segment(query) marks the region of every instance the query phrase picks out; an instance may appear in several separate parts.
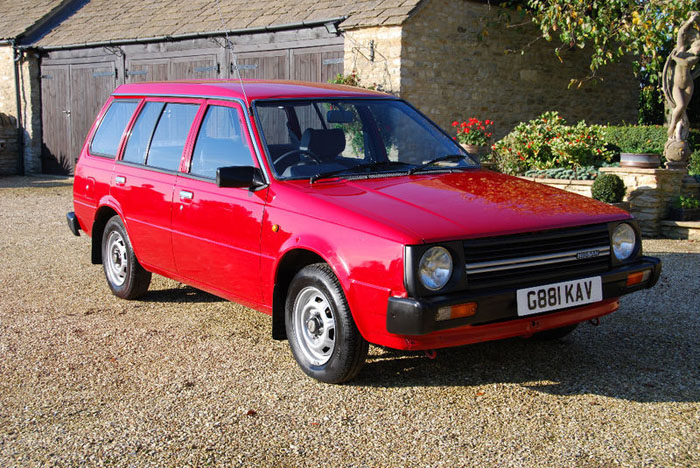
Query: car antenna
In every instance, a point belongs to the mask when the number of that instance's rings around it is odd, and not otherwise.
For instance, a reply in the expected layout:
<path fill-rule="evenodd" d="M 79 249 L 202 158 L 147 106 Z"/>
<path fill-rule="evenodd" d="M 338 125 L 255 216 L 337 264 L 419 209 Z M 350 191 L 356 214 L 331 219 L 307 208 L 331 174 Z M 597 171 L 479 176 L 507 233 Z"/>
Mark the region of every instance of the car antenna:
<path fill-rule="evenodd" d="M 230 41 L 227 28 L 225 24 L 223 16 L 220 7 L 220 0 L 217 0 L 216 3 L 218 13 L 225 39 L 226 44 L 225 48 L 229 51 L 231 58 L 233 62 L 233 68 L 236 72 L 246 103 L 250 105 L 246 93 L 244 84 L 237 61 L 237 57 L 233 49 L 233 43 Z"/>

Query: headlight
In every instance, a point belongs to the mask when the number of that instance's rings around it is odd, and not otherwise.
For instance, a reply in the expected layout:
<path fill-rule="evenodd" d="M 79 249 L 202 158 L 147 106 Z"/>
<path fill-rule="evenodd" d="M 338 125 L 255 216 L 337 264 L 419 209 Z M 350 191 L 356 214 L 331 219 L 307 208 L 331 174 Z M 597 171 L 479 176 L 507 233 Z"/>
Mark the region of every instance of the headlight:
<path fill-rule="evenodd" d="M 636 244 L 636 235 L 634 230 L 628 223 L 620 223 L 615 229 L 612 238 L 612 246 L 615 257 L 620 261 L 623 261 L 629 258 L 634 252 Z"/>
<path fill-rule="evenodd" d="M 422 285 L 426 288 L 432 291 L 436 291 L 444 287 L 451 277 L 453 266 L 452 258 L 448 250 L 442 247 L 437 246 L 429 248 L 422 256 L 419 263 L 419 275 Z"/>

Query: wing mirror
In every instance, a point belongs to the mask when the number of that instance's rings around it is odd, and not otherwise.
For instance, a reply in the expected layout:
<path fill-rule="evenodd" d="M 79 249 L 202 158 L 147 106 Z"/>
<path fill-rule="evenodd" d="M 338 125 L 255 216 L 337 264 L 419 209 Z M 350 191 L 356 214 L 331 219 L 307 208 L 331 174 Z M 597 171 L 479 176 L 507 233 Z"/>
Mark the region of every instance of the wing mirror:
<path fill-rule="evenodd" d="M 259 168 L 251 166 L 230 166 L 226 167 L 221 167 L 217 168 L 216 182 L 218 187 L 249 188 L 251 191 L 266 185 L 261 171 Z"/>

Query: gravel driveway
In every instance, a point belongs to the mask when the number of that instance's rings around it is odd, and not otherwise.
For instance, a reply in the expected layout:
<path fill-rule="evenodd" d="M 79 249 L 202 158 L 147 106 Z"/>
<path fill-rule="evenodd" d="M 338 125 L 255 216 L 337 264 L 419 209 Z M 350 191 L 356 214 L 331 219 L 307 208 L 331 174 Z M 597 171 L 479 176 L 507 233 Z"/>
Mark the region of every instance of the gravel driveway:
<path fill-rule="evenodd" d="M 646 252 L 662 257 L 665 270 L 656 288 L 624 298 L 620 311 L 602 319 L 598 328 L 587 324 L 561 342 L 547 343 L 518 339 L 439 351 L 434 361 L 419 353 L 401 353 L 372 346 L 367 364 L 356 380 L 340 387 L 315 382 L 299 371 L 285 343 L 270 340 L 270 317 L 155 275 L 150 291 L 142 301 L 128 302 L 110 295 L 100 266 L 91 265 L 88 237 L 74 237 L 66 226 L 64 213 L 72 209 L 69 179 L 0 177 L 0 466 L 211 466 L 477 466 L 700 466 L 700 243 L 651 239 L 643 244 Z"/>

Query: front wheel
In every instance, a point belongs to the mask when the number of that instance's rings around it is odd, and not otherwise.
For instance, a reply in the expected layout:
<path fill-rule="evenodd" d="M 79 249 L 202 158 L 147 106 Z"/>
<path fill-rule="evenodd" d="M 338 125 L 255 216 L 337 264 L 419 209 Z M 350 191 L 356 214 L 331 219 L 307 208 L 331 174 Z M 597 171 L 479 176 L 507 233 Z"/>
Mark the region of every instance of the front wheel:
<path fill-rule="evenodd" d="M 135 299 L 142 296 L 147 292 L 151 279 L 151 273 L 145 270 L 139 263 L 134 253 L 129 239 L 121 219 L 115 215 L 106 223 L 102 239 L 102 257 L 104 273 L 108 284 L 113 293 L 117 296 L 124 299 Z"/>
<path fill-rule="evenodd" d="M 312 264 L 299 271 L 291 282 L 285 305 L 285 322 L 287 334 L 293 356 L 304 372 L 315 379 L 328 383 L 339 383 L 352 379 L 364 365 L 368 350 L 368 343 L 360 334 L 355 324 L 341 287 L 336 277 L 327 264 Z"/>

